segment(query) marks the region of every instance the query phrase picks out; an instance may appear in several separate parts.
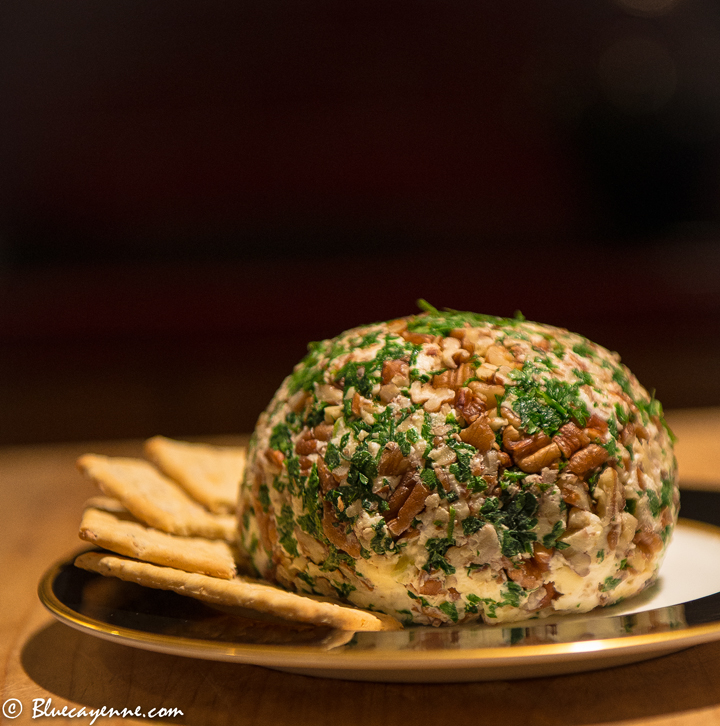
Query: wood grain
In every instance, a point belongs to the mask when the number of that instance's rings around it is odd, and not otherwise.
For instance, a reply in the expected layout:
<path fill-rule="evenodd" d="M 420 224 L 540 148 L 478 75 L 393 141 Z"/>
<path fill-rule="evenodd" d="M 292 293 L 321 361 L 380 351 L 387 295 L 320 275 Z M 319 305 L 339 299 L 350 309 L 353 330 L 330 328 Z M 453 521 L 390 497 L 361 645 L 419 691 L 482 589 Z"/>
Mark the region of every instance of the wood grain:
<path fill-rule="evenodd" d="M 122 708 L 180 708 L 184 715 L 164 722 L 205 725 L 238 724 L 245 726 L 382 726 L 410 722 L 415 726 L 450 722 L 550 725 L 638 724 L 663 726 L 720 725 L 720 642 L 704 645 L 647 662 L 583 674 L 514 681 L 458 684 L 382 684 L 311 678 L 237 664 L 202 661 L 147 652 L 102 641 L 56 622 L 40 605 L 35 591 L 40 577 L 52 562 L 78 549 L 77 529 L 83 501 L 95 492 L 73 467 L 76 456 L 89 451 L 111 455 L 141 455 L 141 441 L 0 449 L 0 510 L 4 514 L 0 551 L 3 584 L 0 590 L 0 654 L 2 658 L 1 703 L 12 697 L 22 701 L 25 711 L 14 721 L 0 716 L 0 724 L 43 723 L 43 719 L 32 719 L 33 699 L 52 699 L 51 707 Z M 720 409 L 674 412 L 668 417 L 679 438 L 677 451 L 682 483 L 695 487 L 720 489 Z M 148 723 L 148 719 L 99 718 L 95 723 Z M 50 723 L 90 724 L 90 718 L 59 718 Z M 238 437 L 208 440 L 214 443 L 238 443 Z"/>

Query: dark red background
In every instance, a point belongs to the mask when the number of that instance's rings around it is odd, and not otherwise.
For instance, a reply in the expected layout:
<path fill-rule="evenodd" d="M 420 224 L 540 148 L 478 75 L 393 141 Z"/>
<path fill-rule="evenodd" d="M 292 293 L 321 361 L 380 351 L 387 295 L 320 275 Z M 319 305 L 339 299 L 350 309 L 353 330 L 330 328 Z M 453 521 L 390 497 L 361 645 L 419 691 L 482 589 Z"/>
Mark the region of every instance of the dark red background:
<path fill-rule="evenodd" d="M 308 342 L 364 322 L 412 313 L 418 296 L 443 306 L 507 315 L 520 308 L 527 317 L 572 328 L 616 350 L 667 406 L 720 405 L 720 212 L 720 11 L 715 3 L 697 0 L 630 0 L 580 3 L 568 1 L 489 6 L 465 2 L 369 2 L 357 7 L 336 2 L 154 3 L 4 3 L 0 11 L 0 442 L 24 442 L 117 436 L 181 435 L 246 432 Z"/>

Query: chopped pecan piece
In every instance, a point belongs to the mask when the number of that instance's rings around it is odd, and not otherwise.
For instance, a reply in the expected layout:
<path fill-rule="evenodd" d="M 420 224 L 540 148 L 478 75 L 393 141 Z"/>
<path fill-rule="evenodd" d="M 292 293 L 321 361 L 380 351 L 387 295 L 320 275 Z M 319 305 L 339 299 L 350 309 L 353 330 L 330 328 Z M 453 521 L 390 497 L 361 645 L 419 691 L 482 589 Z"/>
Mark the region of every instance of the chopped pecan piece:
<path fill-rule="evenodd" d="M 503 433 L 503 445 L 506 450 L 510 452 L 515 460 L 522 459 L 551 444 L 551 439 L 543 432 L 539 432 L 531 436 L 521 437 L 519 433 L 513 426 L 507 426 Z"/>
<path fill-rule="evenodd" d="M 536 541 L 533 545 L 533 555 L 532 560 L 536 569 L 540 572 L 547 572 L 550 567 L 550 561 L 552 558 L 554 550 L 548 548 Z"/>
<path fill-rule="evenodd" d="M 356 391 L 353 396 L 351 406 L 351 410 L 354 415 L 358 417 L 361 415 L 361 407 L 363 402 L 367 400 L 363 397 Z"/>
<path fill-rule="evenodd" d="M 569 422 L 560 428 L 557 434 L 553 437 L 553 441 L 557 444 L 565 458 L 570 458 L 574 452 L 588 445 L 590 441 L 583 431 L 573 423 Z"/>
<path fill-rule="evenodd" d="M 662 549 L 663 545 L 662 538 L 656 533 L 651 531 L 641 530 L 635 534 L 633 541 L 638 549 L 648 558 L 653 556 Z"/>
<path fill-rule="evenodd" d="M 558 487 L 560 490 L 563 501 L 570 506 L 586 511 L 591 511 L 592 505 L 587 484 L 572 473 L 567 472 L 563 472 L 558 479 Z"/>
<path fill-rule="evenodd" d="M 624 427 L 620 433 L 619 440 L 623 445 L 627 445 L 635 436 L 635 424 L 629 421 Z"/>
<path fill-rule="evenodd" d="M 382 376 L 382 383 L 386 385 L 393 382 L 393 378 L 397 376 L 403 379 L 408 379 L 409 371 L 408 363 L 402 360 L 398 359 L 396 360 L 385 360 L 383 364 L 381 376 Z"/>
<path fill-rule="evenodd" d="M 532 560 L 523 560 L 514 565 L 508 558 L 503 558 L 506 560 L 505 567 L 508 578 L 522 587 L 528 589 L 533 589 L 539 586 L 542 580 L 542 576 L 541 572 L 537 566 Z"/>
<path fill-rule="evenodd" d="M 299 458 L 300 472 L 301 476 L 308 476 L 312 470 L 313 462 L 308 456 L 300 456 Z"/>
<path fill-rule="evenodd" d="M 417 474 L 408 471 L 392 493 L 388 501 L 389 509 L 383 513 L 383 517 L 388 521 L 395 518 L 403 505 L 410 495 L 417 481 Z"/>
<path fill-rule="evenodd" d="M 557 598 L 559 594 L 554 587 L 554 583 L 550 582 L 551 583 L 545 583 L 543 586 L 545 593 L 544 597 L 535 604 L 535 610 L 539 610 L 544 608 L 550 605 L 553 600 Z"/>
<path fill-rule="evenodd" d="M 466 381 L 474 375 L 471 366 L 467 363 L 462 363 L 455 369 L 447 370 L 433 377 L 431 382 L 434 388 L 447 388 L 455 391 L 464 386 Z"/>
<path fill-rule="evenodd" d="M 495 442 L 495 435 L 490 426 L 486 415 L 483 414 L 474 420 L 470 426 L 460 431 L 459 436 L 462 441 L 471 445 L 483 453 L 489 450 Z"/>
<path fill-rule="evenodd" d="M 285 458 L 282 452 L 277 450 L 269 448 L 265 450 L 264 455 L 267 461 L 272 465 L 278 468 L 282 468 L 283 463 Z"/>
<path fill-rule="evenodd" d="M 332 424 L 325 423 L 321 423 L 314 427 L 312 431 L 315 439 L 325 442 L 329 441 L 332 435 L 333 428 Z"/>
<path fill-rule="evenodd" d="M 608 423 L 595 413 L 594 413 L 587 422 L 584 431 L 585 435 L 592 441 L 600 441 L 604 435 L 608 430 Z"/>
<path fill-rule="evenodd" d="M 432 578 L 428 578 L 419 588 L 419 593 L 425 595 L 438 595 L 443 589 L 442 582 L 436 579 Z"/>
<path fill-rule="evenodd" d="M 514 368 L 522 367 L 517 363 L 511 351 L 501 345 L 493 344 L 487 350 L 485 356 L 485 361 L 493 365 L 499 366 L 508 366 Z"/>
<path fill-rule="evenodd" d="M 420 480 L 417 480 L 410 495 L 400 509 L 397 518 L 390 521 L 387 526 L 391 533 L 397 537 L 410 527 L 415 516 L 421 512 L 425 506 L 425 501 L 431 492 Z"/>
<path fill-rule="evenodd" d="M 317 462 L 318 477 L 319 475 L 321 489 L 323 493 L 326 493 L 337 486 L 337 482 L 322 458 L 318 458 Z"/>
<path fill-rule="evenodd" d="M 512 460 L 506 452 L 502 451 L 498 451 L 498 468 L 506 468 L 512 465 Z"/>
<path fill-rule="evenodd" d="M 354 533 L 346 534 L 344 530 L 346 525 L 338 521 L 331 504 L 327 501 L 323 503 L 323 532 L 330 542 L 338 548 L 346 552 L 355 558 L 359 558 L 361 553 L 361 547 L 357 538 Z"/>
<path fill-rule="evenodd" d="M 479 416 L 485 412 L 486 408 L 485 400 L 479 396 L 474 394 L 471 388 L 465 387 L 461 387 L 456 393 L 453 405 L 460 413 L 467 424 L 472 424 Z"/>
<path fill-rule="evenodd" d="M 513 410 L 506 406 L 501 406 L 501 416 L 507 420 L 511 425 L 517 429 L 521 427 L 522 423 L 521 419 Z"/>
<path fill-rule="evenodd" d="M 496 409 L 497 405 L 497 399 L 502 397 L 505 392 L 505 386 L 479 381 L 470 381 L 468 386 L 476 395 L 483 399 L 488 409 Z"/>
<path fill-rule="evenodd" d="M 603 447 L 596 444 L 590 444 L 575 453 L 570 459 L 566 470 L 582 478 L 589 472 L 599 466 L 606 461 L 608 457 L 608 453 Z"/>
<path fill-rule="evenodd" d="M 295 447 L 296 453 L 301 456 L 306 456 L 317 451 L 317 440 L 313 438 L 313 434 L 311 430 L 303 432 L 297 441 Z"/>
<path fill-rule="evenodd" d="M 519 468 L 523 471 L 529 473 L 537 473 L 557 460 L 561 455 L 560 450 L 556 443 L 551 443 L 529 455 L 519 459 L 516 456 L 515 460 Z"/>
<path fill-rule="evenodd" d="M 649 484 L 652 480 L 645 474 L 640 465 L 638 465 L 637 474 L 638 482 L 640 489 L 644 491 L 648 489 Z"/>
<path fill-rule="evenodd" d="M 539 432 L 531 436 L 523 438 L 514 426 L 507 426 L 503 432 L 503 447 L 511 453 L 516 465 L 524 471 L 530 473 L 537 473 L 560 457 L 560 449 L 544 432 Z"/>
<path fill-rule="evenodd" d="M 405 473 L 411 464 L 403 455 L 399 445 L 396 442 L 392 441 L 385 446 L 378 465 L 378 474 L 381 476 L 393 476 Z"/>
<path fill-rule="evenodd" d="M 429 334 L 423 334 L 411 332 L 407 330 L 403 330 L 398 333 L 402 337 L 407 341 L 415 345 L 421 345 L 425 343 L 430 343 L 436 340 L 436 337 Z"/>
<path fill-rule="evenodd" d="M 623 487 L 618 478 L 617 472 L 612 467 L 607 467 L 599 477 L 594 494 L 598 501 L 597 510 L 600 517 L 607 521 L 612 521 L 623 509 L 625 505 L 625 499 Z"/>

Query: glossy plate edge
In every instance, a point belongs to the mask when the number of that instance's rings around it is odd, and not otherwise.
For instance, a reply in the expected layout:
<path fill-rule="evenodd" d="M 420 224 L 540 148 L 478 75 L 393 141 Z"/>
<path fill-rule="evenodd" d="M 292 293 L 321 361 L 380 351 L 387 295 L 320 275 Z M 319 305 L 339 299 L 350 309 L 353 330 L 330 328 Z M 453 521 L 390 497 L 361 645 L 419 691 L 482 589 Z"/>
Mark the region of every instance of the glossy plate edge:
<path fill-rule="evenodd" d="M 145 632 L 125 627 L 114 627 L 105 622 L 77 612 L 60 600 L 54 592 L 53 585 L 61 570 L 74 561 L 77 553 L 54 563 L 41 578 L 38 588 L 39 600 L 57 620 L 79 631 L 115 643 L 166 654 L 255 665 L 307 675 L 358 680 L 410 682 L 443 682 L 533 677 L 591 670 L 639 661 L 720 639 L 720 610 L 714 621 L 658 632 L 569 642 L 446 650 L 389 652 L 380 650 L 336 651 L 316 646 L 237 644 Z M 704 530 L 720 538 L 720 528 L 707 523 L 682 519 L 683 526 Z M 643 611 L 661 613 L 679 605 Z M 620 614 L 609 617 L 627 617 Z"/>

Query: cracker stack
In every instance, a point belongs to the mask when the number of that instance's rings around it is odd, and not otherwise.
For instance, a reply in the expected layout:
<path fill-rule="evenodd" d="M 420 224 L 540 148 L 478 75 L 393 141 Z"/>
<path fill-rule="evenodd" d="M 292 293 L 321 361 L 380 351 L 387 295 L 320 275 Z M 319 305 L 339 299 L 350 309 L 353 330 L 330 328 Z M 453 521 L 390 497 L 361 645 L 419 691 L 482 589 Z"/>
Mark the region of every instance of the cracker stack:
<path fill-rule="evenodd" d="M 86 502 L 79 533 L 81 538 L 110 552 L 93 551 L 80 555 L 75 562 L 78 567 L 152 588 L 170 590 L 211 604 L 244 607 L 290 620 L 354 631 L 394 630 L 402 627 L 395 618 L 319 598 L 291 593 L 269 584 L 237 574 L 237 520 L 233 513 L 245 464 L 245 449 L 238 447 L 220 447 L 176 441 L 158 436 L 146 441 L 145 452 L 154 465 L 145 460 L 87 454 L 78 459 L 78 468 L 95 483 L 103 494 Z"/>

